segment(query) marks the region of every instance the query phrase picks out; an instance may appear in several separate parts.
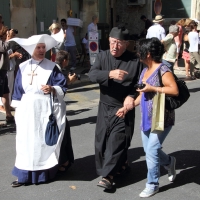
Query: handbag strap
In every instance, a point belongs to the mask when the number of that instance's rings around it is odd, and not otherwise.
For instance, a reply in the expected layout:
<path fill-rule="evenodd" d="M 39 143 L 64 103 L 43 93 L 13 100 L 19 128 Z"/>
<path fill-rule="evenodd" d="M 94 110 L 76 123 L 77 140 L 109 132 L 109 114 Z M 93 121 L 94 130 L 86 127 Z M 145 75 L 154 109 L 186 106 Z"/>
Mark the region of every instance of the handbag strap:
<path fill-rule="evenodd" d="M 53 114 L 53 107 L 52 98 L 53 100 L 54 102 L 54 99 L 52 97 L 51 92 L 50 94 L 50 102 L 51 114 Z"/>
<path fill-rule="evenodd" d="M 158 70 L 158 74 L 160 86 L 164 86 L 162 82 L 161 69 L 160 71 L 161 67 L 165 64 L 162 64 Z M 175 80 L 176 82 L 178 79 L 178 77 L 173 73 L 172 73 Z"/>

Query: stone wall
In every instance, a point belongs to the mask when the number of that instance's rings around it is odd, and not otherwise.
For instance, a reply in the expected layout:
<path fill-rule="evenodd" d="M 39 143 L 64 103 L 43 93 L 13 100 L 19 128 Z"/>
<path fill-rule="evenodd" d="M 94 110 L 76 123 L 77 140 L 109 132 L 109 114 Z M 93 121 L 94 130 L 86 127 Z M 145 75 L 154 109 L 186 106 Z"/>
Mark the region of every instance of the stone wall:
<path fill-rule="evenodd" d="M 144 28 L 144 22 L 140 20 L 141 15 L 149 16 L 149 5 L 150 5 L 147 1 L 145 5 L 141 6 L 140 5 L 134 6 L 127 5 L 127 0 L 116 0 L 115 9 L 116 20 L 115 23 L 116 26 L 120 24 L 125 24 L 127 29 L 130 31 L 130 34 L 140 34 L 141 32 Z"/>
<path fill-rule="evenodd" d="M 36 25 L 35 27 L 36 22 L 35 19 L 36 21 L 34 6 L 35 8 L 34 2 L 36 1 L 32 0 L 12 0 L 10 1 L 11 17 L 11 28 L 18 29 L 19 32 L 18 37 L 28 37 L 36 33 Z"/>

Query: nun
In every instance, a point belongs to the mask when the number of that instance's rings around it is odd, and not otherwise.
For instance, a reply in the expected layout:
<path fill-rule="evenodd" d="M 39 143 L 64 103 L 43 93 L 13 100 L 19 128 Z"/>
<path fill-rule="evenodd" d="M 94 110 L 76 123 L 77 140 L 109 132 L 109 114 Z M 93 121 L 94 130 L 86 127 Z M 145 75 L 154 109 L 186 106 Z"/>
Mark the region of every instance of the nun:
<path fill-rule="evenodd" d="M 21 63 L 15 80 L 14 91 L 12 98 L 11 106 L 16 108 L 15 118 L 16 122 L 16 156 L 15 165 L 13 169 L 12 174 L 18 178 L 11 184 L 12 187 L 16 187 L 28 184 L 38 184 L 46 182 L 54 178 L 57 172 L 58 168 L 61 147 L 65 131 L 66 121 L 66 106 L 63 99 L 67 89 L 67 84 L 64 76 L 55 64 L 55 63 L 45 58 L 45 53 L 53 47 L 55 47 L 58 43 L 54 38 L 46 34 L 41 35 L 34 35 L 27 39 L 17 38 L 12 39 L 25 49 L 31 55 L 31 59 Z M 59 135 L 56 141 L 54 141 L 54 145 L 47 144 L 45 137 L 45 133 L 50 114 L 53 107 L 53 111 L 59 132 Z"/>

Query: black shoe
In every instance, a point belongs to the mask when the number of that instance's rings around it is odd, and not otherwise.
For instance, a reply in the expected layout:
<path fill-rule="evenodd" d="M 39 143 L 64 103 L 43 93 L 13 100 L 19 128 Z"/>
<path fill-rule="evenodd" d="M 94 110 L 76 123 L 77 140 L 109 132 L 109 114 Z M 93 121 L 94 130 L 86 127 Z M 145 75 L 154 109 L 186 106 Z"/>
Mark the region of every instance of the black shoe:
<path fill-rule="evenodd" d="M 196 80 L 196 77 L 195 76 L 191 76 L 190 79 L 192 80 Z"/>
<path fill-rule="evenodd" d="M 11 117 L 7 116 L 6 115 L 6 120 L 7 124 L 14 124 L 15 122 L 14 116 L 9 116 Z"/>
<path fill-rule="evenodd" d="M 19 181 L 15 181 L 11 183 L 11 186 L 14 187 L 19 187 L 23 185 L 24 185 L 24 184 L 17 182 Z"/>

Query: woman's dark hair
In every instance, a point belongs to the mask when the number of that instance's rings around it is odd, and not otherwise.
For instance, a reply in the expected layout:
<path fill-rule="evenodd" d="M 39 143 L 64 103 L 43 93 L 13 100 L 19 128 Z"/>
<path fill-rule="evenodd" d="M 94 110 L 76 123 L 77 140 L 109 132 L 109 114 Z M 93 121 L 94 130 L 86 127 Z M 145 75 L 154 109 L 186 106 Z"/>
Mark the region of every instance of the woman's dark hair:
<path fill-rule="evenodd" d="M 195 29 L 198 25 L 195 21 L 192 21 L 189 25 L 189 26 L 191 30 Z"/>
<path fill-rule="evenodd" d="M 60 51 L 56 53 L 56 58 L 55 62 L 59 65 L 61 66 L 62 62 L 66 59 L 67 60 L 69 60 L 69 55 L 67 51 L 61 50 Z"/>
<path fill-rule="evenodd" d="M 161 59 L 163 55 L 164 51 L 164 45 L 156 38 L 154 37 L 150 39 L 144 39 L 140 40 L 139 45 L 138 51 L 140 59 L 143 60 L 145 60 L 147 57 L 148 53 L 150 53 L 152 60 L 156 62 L 161 62 Z"/>

